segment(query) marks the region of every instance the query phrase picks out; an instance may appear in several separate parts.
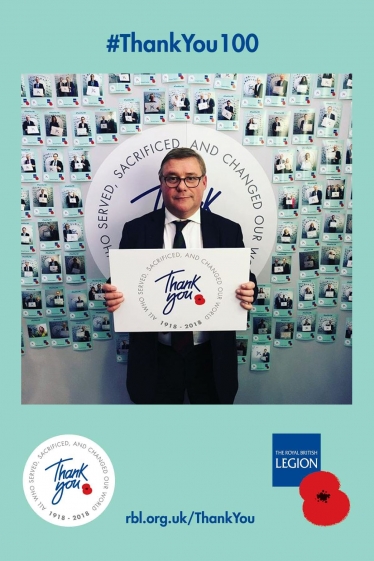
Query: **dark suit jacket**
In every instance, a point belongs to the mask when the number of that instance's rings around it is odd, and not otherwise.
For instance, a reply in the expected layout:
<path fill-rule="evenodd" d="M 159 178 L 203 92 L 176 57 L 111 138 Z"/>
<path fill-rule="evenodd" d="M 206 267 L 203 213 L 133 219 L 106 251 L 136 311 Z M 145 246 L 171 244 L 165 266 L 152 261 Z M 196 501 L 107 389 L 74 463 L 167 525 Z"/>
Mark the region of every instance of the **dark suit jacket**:
<path fill-rule="evenodd" d="M 131 333 L 128 359 L 127 386 L 130 397 L 136 403 L 152 403 L 156 385 L 158 333 Z M 238 388 L 236 340 L 236 331 L 230 331 L 222 332 L 214 331 L 210 334 L 216 390 L 221 403 L 229 404 L 233 402 Z M 163 208 L 126 223 L 123 229 L 120 245 L 120 249 L 157 249 L 163 247 L 165 213 Z M 233 248 L 244 247 L 241 229 L 239 225 L 229 220 L 208 211 L 201 210 L 201 228 L 204 248 Z M 256 277 L 251 273 L 250 280 L 256 283 Z M 257 296 L 257 285 L 254 297 L 254 300 Z"/>
<path fill-rule="evenodd" d="M 259 85 L 256 83 L 254 87 L 254 97 L 259 98 L 263 97 L 262 96 L 263 89 L 263 85 L 262 83 Z"/>

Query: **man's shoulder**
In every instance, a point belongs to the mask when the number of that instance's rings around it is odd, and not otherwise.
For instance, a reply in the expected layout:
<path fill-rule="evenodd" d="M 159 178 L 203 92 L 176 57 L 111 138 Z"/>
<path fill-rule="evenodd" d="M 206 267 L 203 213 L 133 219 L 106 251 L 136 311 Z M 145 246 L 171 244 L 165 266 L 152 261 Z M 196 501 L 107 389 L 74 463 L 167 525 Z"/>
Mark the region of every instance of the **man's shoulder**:
<path fill-rule="evenodd" d="M 217 224 L 219 226 L 225 227 L 228 228 L 240 228 L 239 224 L 231 220 L 220 215 L 214 213 L 210 211 L 201 209 L 201 218 L 202 222 L 204 221 Z"/>
<path fill-rule="evenodd" d="M 126 226 L 130 228 L 139 228 L 143 226 L 148 223 L 159 220 L 163 220 L 165 215 L 164 209 L 162 208 L 145 214 L 141 216 L 126 222 Z"/>

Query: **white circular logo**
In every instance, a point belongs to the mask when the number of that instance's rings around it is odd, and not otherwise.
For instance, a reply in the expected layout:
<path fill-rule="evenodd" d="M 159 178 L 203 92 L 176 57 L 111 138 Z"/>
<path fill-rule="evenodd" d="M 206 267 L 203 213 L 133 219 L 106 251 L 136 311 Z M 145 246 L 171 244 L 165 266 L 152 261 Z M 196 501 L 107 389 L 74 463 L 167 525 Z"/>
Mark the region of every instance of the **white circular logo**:
<path fill-rule="evenodd" d="M 162 206 L 158 176 L 161 161 L 170 149 L 185 146 L 189 147 L 199 152 L 206 162 L 208 182 L 201 207 L 241 224 L 245 245 L 252 248 L 252 268 L 256 275 L 262 270 L 271 254 L 277 221 L 277 211 L 272 186 L 266 174 L 256 158 L 239 143 L 228 136 L 207 127 L 187 127 L 183 124 L 173 124 L 148 129 L 142 136 L 142 140 L 133 136 L 120 144 L 101 164 L 91 184 L 86 201 L 86 216 L 101 216 L 103 192 L 106 193 L 106 228 L 98 228 L 97 221 L 91 219 L 85 223 L 87 240 L 95 262 L 105 277 L 109 276 L 107 248 L 118 248 L 124 223 Z"/>
<path fill-rule="evenodd" d="M 254 370 L 258 367 L 257 366 L 256 364 L 252 364 L 251 367 L 252 370 Z"/>
<path fill-rule="evenodd" d="M 44 174 L 44 178 L 45 180 L 49 180 L 49 175 L 48 174 Z"/>
<path fill-rule="evenodd" d="M 318 335 L 317 338 L 318 341 L 322 341 L 323 339 L 324 338 L 320 335 Z"/>
<path fill-rule="evenodd" d="M 113 92 L 115 92 L 115 85 L 111 85 L 110 87 L 110 91 Z"/>
<path fill-rule="evenodd" d="M 57 342 L 54 340 L 52 340 L 52 346 L 56 346 Z"/>
<path fill-rule="evenodd" d="M 295 136 L 294 135 L 293 140 L 296 144 L 297 143 L 299 142 L 299 137 Z"/>
<path fill-rule="evenodd" d="M 276 340 L 275 339 L 274 345 L 279 346 L 280 345 L 280 341 Z"/>
<path fill-rule="evenodd" d="M 59 99 L 58 98 L 57 104 L 58 102 L 58 105 L 62 106 L 63 104 L 63 100 Z"/>
<path fill-rule="evenodd" d="M 23 486 L 26 499 L 33 510 L 46 521 L 56 525 L 71 527 L 87 524 L 99 516 L 109 504 L 113 494 L 115 485 L 114 469 L 109 458 L 103 449 L 91 440 L 81 436 L 73 435 L 61 435 L 49 439 L 40 444 L 32 453 L 26 463 L 23 475 Z"/>
<path fill-rule="evenodd" d="M 344 303 L 342 303 L 341 306 L 342 309 L 346 309 L 347 307 L 348 306 Z"/>
<path fill-rule="evenodd" d="M 52 144 L 52 139 L 47 139 L 47 143 L 50 144 Z"/>
<path fill-rule="evenodd" d="M 302 338 L 302 334 L 300 333 L 298 333 L 297 336 L 298 339 L 301 339 Z"/>

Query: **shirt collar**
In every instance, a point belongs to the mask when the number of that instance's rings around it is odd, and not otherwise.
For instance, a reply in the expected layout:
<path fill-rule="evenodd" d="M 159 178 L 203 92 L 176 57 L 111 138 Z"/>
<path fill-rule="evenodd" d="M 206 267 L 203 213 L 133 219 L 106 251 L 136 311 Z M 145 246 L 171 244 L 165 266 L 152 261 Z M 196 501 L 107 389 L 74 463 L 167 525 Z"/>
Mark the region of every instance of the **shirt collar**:
<path fill-rule="evenodd" d="M 171 223 L 175 221 L 180 221 L 181 219 L 175 216 L 166 208 L 165 209 L 165 225 Z M 193 215 L 188 218 L 188 220 L 196 223 L 201 224 L 201 218 L 200 209 L 198 209 Z"/>

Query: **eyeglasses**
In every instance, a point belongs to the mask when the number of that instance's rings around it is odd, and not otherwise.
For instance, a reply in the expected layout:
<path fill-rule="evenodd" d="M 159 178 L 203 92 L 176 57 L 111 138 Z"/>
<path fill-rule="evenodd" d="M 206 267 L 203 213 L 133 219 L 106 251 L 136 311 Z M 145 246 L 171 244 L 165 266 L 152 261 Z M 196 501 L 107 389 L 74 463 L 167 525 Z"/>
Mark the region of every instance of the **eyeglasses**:
<path fill-rule="evenodd" d="M 190 176 L 182 178 L 174 175 L 170 175 L 168 176 L 161 176 L 165 183 L 167 187 L 172 188 L 177 188 L 180 184 L 183 179 L 186 188 L 196 188 L 199 184 L 204 175 L 198 177 L 194 176 Z"/>

